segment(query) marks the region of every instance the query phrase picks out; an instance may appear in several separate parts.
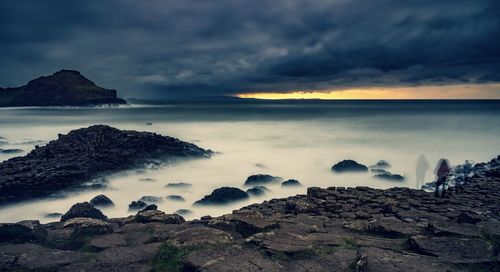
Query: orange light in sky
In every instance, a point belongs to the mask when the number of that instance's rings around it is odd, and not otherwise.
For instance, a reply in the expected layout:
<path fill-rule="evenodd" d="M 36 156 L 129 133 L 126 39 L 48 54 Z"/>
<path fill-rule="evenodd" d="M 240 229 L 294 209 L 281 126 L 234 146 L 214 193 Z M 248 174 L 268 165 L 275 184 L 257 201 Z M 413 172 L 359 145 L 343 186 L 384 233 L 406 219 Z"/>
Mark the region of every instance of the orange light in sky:
<path fill-rule="evenodd" d="M 473 84 L 469 85 L 426 86 L 408 87 L 369 88 L 361 89 L 330 90 L 318 91 L 295 91 L 279 93 L 280 92 L 267 92 L 245 93 L 238 94 L 237 97 L 242 98 L 267 99 L 333 99 L 424 99 L 500 99 L 500 84 Z"/>

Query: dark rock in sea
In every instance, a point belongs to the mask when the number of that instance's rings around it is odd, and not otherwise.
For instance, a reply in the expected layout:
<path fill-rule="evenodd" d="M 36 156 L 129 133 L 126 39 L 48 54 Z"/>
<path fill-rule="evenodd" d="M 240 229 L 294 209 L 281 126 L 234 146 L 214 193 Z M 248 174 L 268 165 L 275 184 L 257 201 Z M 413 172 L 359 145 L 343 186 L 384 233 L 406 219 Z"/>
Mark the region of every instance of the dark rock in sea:
<path fill-rule="evenodd" d="M 169 183 L 166 185 L 164 186 L 167 188 L 188 188 L 192 186 L 190 183 L 179 182 L 177 183 Z"/>
<path fill-rule="evenodd" d="M 368 168 L 364 165 L 360 164 L 353 160 L 344 160 L 332 166 L 331 170 L 338 173 L 349 172 L 364 172 L 368 171 Z"/>
<path fill-rule="evenodd" d="M 184 202 L 185 200 L 182 196 L 176 195 L 170 195 L 166 196 L 166 199 L 174 201 Z"/>
<path fill-rule="evenodd" d="M 175 138 L 162 136 L 154 133 L 122 130 L 103 125 L 97 125 L 72 131 L 66 135 L 59 135 L 58 139 L 50 142 L 46 145 L 33 150 L 25 156 L 13 158 L 0 163 L 0 204 L 48 195 L 57 191 L 78 185 L 104 174 L 137 167 L 141 167 L 152 161 L 164 161 L 184 157 L 209 157 L 212 152 L 201 148 L 193 144 L 181 141 Z"/>
<path fill-rule="evenodd" d="M 370 166 L 370 168 L 375 169 L 386 169 L 391 167 L 391 166 L 388 162 L 384 160 L 382 160 L 378 161 L 375 165 Z"/>
<path fill-rule="evenodd" d="M 217 189 L 216 189 L 209 195 L 207 195 L 202 199 L 195 202 L 195 205 L 211 205 L 224 204 L 236 201 L 244 200 L 249 197 L 248 193 L 237 188 L 229 187 L 222 187 Z"/>
<path fill-rule="evenodd" d="M 144 125 L 148 126 L 151 126 L 152 124 L 153 123 L 149 122 Z"/>
<path fill-rule="evenodd" d="M 157 180 L 150 178 L 140 178 L 139 181 L 144 182 L 154 182 Z"/>
<path fill-rule="evenodd" d="M 268 168 L 264 165 L 259 163 L 256 163 L 255 166 L 259 168 L 266 169 Z"/>
<path fill-rule="evenodd" d="M 260 188 L 255 187 L 247 190 L 246 189 L 246 193 L 253 196 L 260 196 L 265 195 L 265 191 L 264 190 Z"/>
<path fill-rule="evenodd" d="M 139 200 L 140 201 L 132 201 L 129 205 L 129 210 L 140 210 L 145 208 L 149 205 L 143 201 Z"/>
<path fill-rule="evenodd" d="M 56 218 L 60 219 L 61 218 L 63 214 L 61 213 L 49 213 L 45 215 L 45 218 Z"/>
<path fill-rule="evenodd" d="M 73 205 L 68 212 L 67 212 L 61 217 L 61 221 L 63 222 L 73 218 L 77 218 L 82 217 L 87 218 L 91 218 L 103 220 L 107 220 L 107 218 L 100 210 L 96 208 L 88 202 L 84 202 L 82 203 L 78 203 Z"/>
<path fill-rule="evenodd" d="M 371 172 L 378 174 L 384 174 L 389 173 L 389 172 L 383 169 L 373 168 L 372 167 Z"/>
<path fill-rule="evenodd" d="M 144 196 L 140 198 L 139 201 L 142 201 L 148 203 L 155 203 L 160 202 L 164 199 L 162 197 L 156 196 Z"/>
<path fill-rule="evenodd" d="M 24 150 L 20 149 L 0 149 L 0 153 L 5 154 L 16 154 L 24 152 Z"/>
<path fill-rule="evenodd" d="M 258 174 L 256 175 L 252 175 L 247 178 L 244 184 L 246 186 L 260 185 L 276 183 L 281 181 L 283 179 L 281 178 L 266 174 Z"/>
<path fill-rule="evenodd" d="M 288 179 L 290 180 L 287 180 L 281 183 L 281 186 L 288 187 L 293 187 L 302 186 L 302 185 L 298 180 L 292 179 Z"/>
<path fill-rule="evenodd" d="M 392 181 L 404 181 L 404 177 L 401 175 L 397 174 L 393 174 L 389 172 L 385 172 L 387 173 L 378 174 L 374 175 L 375 178 L 380 179 Z"/>
<path fill-rule="evenodd" d="M 187 209 L 180 209 L 176 211 L 175 214 L 184 215 L 192 214 L 193 212 L 191 210 Z"/>
<path fill-rule="evenodd" d="M 258 185 L 253 187 L 254 188 L 260 189 L 266 192 L 270 192 L 271 190 L 265 186 L 261 185 Z"/>
<path fill-rule="evenodd" d="M 96 207 L 103 207 L 112 206 L 114 205 L 113 201 L 106 196 L 102 194 L 97 196 L 96 196 L 90 200 L 90 204 L 91 204 Z"/>
<path fill-rule="evenodd" d="M 151 204 L 145 207 L 145 208 L 141 210 L 141 212 L 143 211 L 154 210 L 158 210 L 158 206 L 154 204 Z"/>
<path fill-rule="evenodd" d="M 106 89 L 98 86 L 94 83 L 83 76 L 78 71 L 66 70 L 61 70 L 51 75 L 32 80 L 26 85 L 20 87 L 0 89 L 0 107 L 46 106 L 76 106 L 112 104 L 116 105 L 127 103 L 123 99 L 117 98 L 116 90 Z"/>

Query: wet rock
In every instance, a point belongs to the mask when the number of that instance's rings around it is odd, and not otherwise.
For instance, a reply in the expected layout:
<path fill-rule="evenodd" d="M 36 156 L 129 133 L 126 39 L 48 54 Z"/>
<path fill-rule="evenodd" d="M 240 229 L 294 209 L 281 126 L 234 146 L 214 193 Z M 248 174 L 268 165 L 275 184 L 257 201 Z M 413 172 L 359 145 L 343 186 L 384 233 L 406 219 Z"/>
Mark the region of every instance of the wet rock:
<path fill-rule="evenodd" d="M 391 167 L 391 166 L 387 161 L 383 160 L 379 160 L 377 163 L 371 166 L 370 167 L 370 168 L 375 169 L 386 169 Z"/>
<path fill-rule="evenodd" d="M 183 217 L 177 214 L 165 214 L 164 212 L 156 210 L 149 210 L 145 211 L 142 211 L 138 213 L 135 217 L 135 222 L 145 223 L 158 222 L 166 224 L 181 224 L 185 222 L 185 221 Z"/>
<path fill-rule="evenodd" d="M 129 205 L 129 210 L 138 210 L 146 208 L 149 205 L 143 201 L 139 200 L 140 201 L 132 201 Z"/>
<path fill-rule="evenodd" d="M 56 219 L 55 218 L 59 219 L 64 215 L 61 213 L 48 213 L 43 217 L 48 218 L 52 218 Z"/>
<path fill-rule="evenodd" d="M 139 181 L 144 182 L 154 182 L 157 180 L 150 178 L 140 178 Z"/>
<path fill-rule="evenodd" d="M 61 218 L 62 223 L 63 222 L 73 218 L 82 217 L 93 218 L 103 220 L 107 220 L 107 217 L 98 209 L 93 206 L 88 202 L 84 202 L 82 203 L 78 203 L 72 206 L 69 211 L 64 214 Z"/>
<path fill-rule="evenodd" d="M 391 173 L 383 169 L 371 169 L 371 172 L 378 174 L 389 174 Z"/>
<path fill-rule="evenodd" d="M 331 170 L 338 173 L 351 172 L 364 172 L 368 171 L 368 168 L 364 165 L 360 164 L 353 160 L 344 160 L 332 166 Z"/>
<path fill-rule="evenodd" d="M 162 201 L 163 199 L 162 197 L 156 196 L 144 196 L 139 199 L 139 201 L 140 201 L 148 203 L 157 203 Z"/>
<path fill-rule="evenodd" d="M 185 200 L 182 196 L 176 195 L 169 195 L 165 197 L 167 198 L 166 199 L 173 201 L 181 202 L 185 202 Z"/>
<path fill-rule="evenodd" d="M 195 205 L 211 205 L 224 204 L 232 202 L 237 201 L 248 199 L 248 194 L 240 189 L 232 187 L 222 187 L 217 189 L 216 189 L 209 195 L 207 195 L 202 199 L 195 202 Z"/>
<path fill-rule="evenodd" d="M 106 196 L 102 194 L 97 196 L 96 196 L 90 200 L 90 204 L 91 204 L 96 207 L 103 207 L 114 206 L 114 204 L 111 199 L 110 199 Z"/>
<path fill-rule="evenodd" d="M 143 210 L 142 208 L 141 212 L 144 211 L 151 211 L 151 210 L 153 211 L 158 210 L 158 206 L 154 204 L 149 204 L 151 205 L 147 205 Z"/>
<path fill-rule="evenodd" d="M 281 186 L 286 187 L 295 187 L 302 186 L 302 185 L 298 180 L 292 179 L 288 179 L 290 180 L 287 180 L 281 183 Z"/>
<path fill-rule="evenodd" d="M 166 185 L 164 186 L 167 188 L 188 188 L 192 186 L 190 183 L 179 182 L 177 183 L 169 183 Z"/>
<path fill-rule="evenodd" d="M 374 175 L 375 178 L 380 179 L 392 181 L 404 181 L 405 178 L 401 175 L 397 174 L 393 174 L 389 172 L 385 171 L 387 172 L 379 174 Z"/>
<path fill-rule="evenodd" d="M 219 230 L 211 228 L 203 227 L 193 227 L 182 231 L 174 232 L 168 240 L 169 243 L 177 247 L 187 247 L 214 246 L 220 246 L 224 244 L 228 244 L 233 241 L 233 237 L 229 233 Z"/>
<path fill-rule="evenodd" d="M 24 152 L 24 150 L 20 149 L 0 149 L 0 153 L 5 154 L 16 154 Z"/>
<path fill-rule="evenodd" d="M 246 190 L 246 193 L 252 196 L 260 196 L 265 195 L 265 191 L 259 188 L 256 187 Z"/>
<path fill-rule="evenodd" d="M 262 185 L 276 183 L 281 181 L 282 179 L 283 178 L 273 176 L 266 174 L 259 174 L 255 175 L 252 175 L 247 178 L 244 184 L 246 186 Z"/>
<path fill-rule="evenodd" d="M 184 215 L 188 215 L 194 213 L 191 210 L 187 209 L 180 209 L 176 211 L 175 214 Z"/>
<path fill-rule="evenodd" d="M 193 144 L 181 141 L 175 138 L 162 136 L 154 133 L 121 130 L 104 125 L 96 125 L 85 128 L 74 130 L 65 135 L 60 134 L 57 140 L 50 141 L 47 145 L 36 148 L 24 156 L 10 159 L 0 163 L 0 204 L 49 195 L 58 191 L 79 185 L 103 174 L 140 167 L 153 161 L 162 161 L 182 157 L 209 157 L 212 152 L 201 148 Z"/>

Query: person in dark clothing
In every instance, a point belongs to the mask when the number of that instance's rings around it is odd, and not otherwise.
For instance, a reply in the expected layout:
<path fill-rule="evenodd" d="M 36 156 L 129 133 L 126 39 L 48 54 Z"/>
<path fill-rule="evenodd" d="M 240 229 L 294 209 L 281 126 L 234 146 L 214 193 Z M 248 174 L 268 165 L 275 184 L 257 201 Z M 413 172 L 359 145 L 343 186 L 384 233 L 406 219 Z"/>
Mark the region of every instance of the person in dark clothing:
<path fill-rule="evenodd" d="M 441 197 L 444 197 L 446 193 L 446 186 L 449 173 L 450 174 L 451 170 L 450 165 L 447 159 L 441 158 L 443 159 L 440 159 L 435 170 L 436 178 L 436 184 L 435 197 L 439 197 L 439 187 L 443 186 L 442 187 L 442 190 Z"/>

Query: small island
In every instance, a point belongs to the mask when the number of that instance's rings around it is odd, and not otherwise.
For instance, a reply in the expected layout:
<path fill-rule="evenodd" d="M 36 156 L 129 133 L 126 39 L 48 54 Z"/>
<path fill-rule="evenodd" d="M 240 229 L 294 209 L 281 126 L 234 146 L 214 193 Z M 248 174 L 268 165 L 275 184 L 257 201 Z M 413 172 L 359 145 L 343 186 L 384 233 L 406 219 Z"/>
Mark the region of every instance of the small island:
<path fill-rule="evenodd" d="M 85 106 L 108 105 L 116 105 L 127 104 L 126 101 L 117 97 L 117 91 L 112 89 L 107 89 L 99 86 L 82 75 L 78 71 L 70 70 L 61 70 L 51 75 L 40 77 L 29 82 L 24 86 L 12 88 L 0 88 L 0 107 L 16 107 L 39 106 Z"/>

